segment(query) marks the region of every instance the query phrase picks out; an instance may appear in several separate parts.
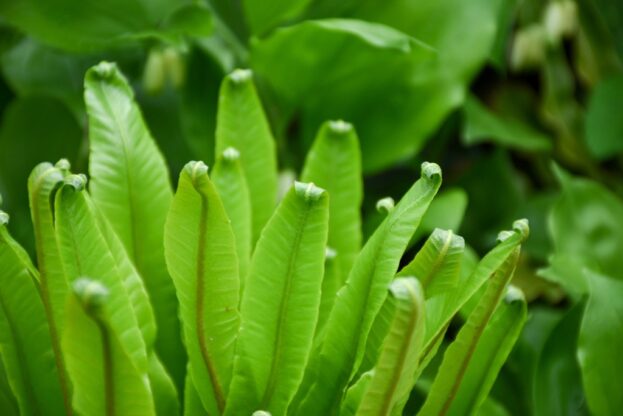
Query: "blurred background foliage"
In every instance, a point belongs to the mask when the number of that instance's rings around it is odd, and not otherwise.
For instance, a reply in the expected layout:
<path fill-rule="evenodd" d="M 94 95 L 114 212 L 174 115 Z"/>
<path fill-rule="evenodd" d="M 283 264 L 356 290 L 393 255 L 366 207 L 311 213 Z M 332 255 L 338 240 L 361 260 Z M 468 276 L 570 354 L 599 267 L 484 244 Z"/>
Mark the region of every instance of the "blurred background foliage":
<path fill-rule="evenodd" d="M 0 4 L 0 187 L 4 209 L 12 214 L 11 231 L 30 251 L 33 246 L 25 180 L 36 163 L 66 157 L 78 171 L 86 171 L 88 146 L 82 88 L 84 70 L 103 59 L 116 61 L 131 81 L 148 124 L 175 173 L 191 158 L 213 163 L 215 116 L 219 83 L 225 74 L 238 67 L 252 68 L 276 138 L 285 182 L 301 169 L 303 157 L 322 121 L 342 118 L 355 124 L 361 140 L 365 173 L 364 227 L 369 233 L 381 221 L 374 202 L 385 196 L 399 197 L 413 181 L 423 160 L 435 161 L 444 168 L 444 187 L 413 243 L 437 227 L 450 228 L 464 236 L 477 254 L 492 246 L 497 232 L 519 216 L 529 218 L 532 232 L 514 280 L 531 301 L 531 317 L 518 344 L 495 384 L 493 398 L 485 407 L 491 414 L 587 414 L 587 403 L 599 415 L 609 388 L 591 383 L 596 374 L 584 372 L 585 366 L 605 367 L 602 344 L 611 331 L 623 332 L 623 322 L 596 325 L 603 313 L 621 313 L 620 300 L 623 263 L 623 2 L 608 0 L 344 0 L 211 0 L 207 2 L 187 0 L 47 0 L 3 0 Z"/>

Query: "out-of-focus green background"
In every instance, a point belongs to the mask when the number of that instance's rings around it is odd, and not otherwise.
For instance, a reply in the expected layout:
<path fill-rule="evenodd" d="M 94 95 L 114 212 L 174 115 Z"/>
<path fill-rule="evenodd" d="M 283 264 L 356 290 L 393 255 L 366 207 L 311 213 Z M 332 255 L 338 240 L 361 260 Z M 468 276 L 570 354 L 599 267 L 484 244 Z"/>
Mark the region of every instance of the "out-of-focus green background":
<path fill-rule="evenodd" d="M 531 302 L 531 319 L 494 389 L 507 413 L 518 414 L 550 414 L 552 408 L 587 412 L 574 345 L 585 299 L 604 295 L 591 289 L 593 274 L 619 281 L 623 275 L 623 2 L 610 0 L 358 0 L 213 0 L 208 2 L 184 0 L 1 0 L 0 5 L 0 191 L 3 209 L 12 215 L 11 231 L 30 252 L 33 246 L 26 187 L 28 173 L 37 163 L 67 157 L 76 171 L 86 171 L 88 142 L 82 87 L 84 70 L 102 60 L 116 61 L 131 82 L 148 123 L 175 174 L 187 160 L 200 159 L 211 165 L 218 89 L 222 77 L 237 67 L 251 68 L 278 142 L 280 167 L 285 172 L 298 172 L 315 132 L 325 119 L 344 119 L 354 124 L 361 139 L 365 176 L 364 228 L 369 234 L 381 219 L 374 209 L 375 200 L 388 195 L 397 198 L 411 185 L 423 160 L 439 162 L 444 171 L 444 187 L 417 236 L 422 238 L 435 227 L 450 228 L 464 236 L 478 254 L 493 246 L 497 232 L 519 216 L 530 219 L 531 230 L 514 283 L 522 288 Z M 550 384 L 564 375 L 565 383 L 555 392 Z M 556 364 L 538 365 L 549 356 L 557 358 Z"/>

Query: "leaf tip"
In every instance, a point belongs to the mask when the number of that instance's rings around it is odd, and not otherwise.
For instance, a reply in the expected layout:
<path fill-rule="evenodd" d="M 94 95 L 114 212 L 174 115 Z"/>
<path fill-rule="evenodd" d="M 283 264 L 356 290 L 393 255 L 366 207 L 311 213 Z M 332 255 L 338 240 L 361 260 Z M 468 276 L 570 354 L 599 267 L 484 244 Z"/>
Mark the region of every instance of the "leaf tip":
<path fill-rule="evenodd" d="M 56 162 L 55 167 L 64 173 L 68 173 L 71 169 L 71 165 L 69 161 L 65 158 L 62 158 Z"/>
<path fill-rule="evenodd" d="M 87 183 L 87 179 L 86 175 L 82 174 L 71 174 L 64 178 L 64 185 L 74 188 L 77 191 L 81 191 L 85 188 Z"/>
<path fill-rule="evenodd" d="M 525 218 L 514 221 L 513 225 L 513 229 L 514 231 L 519 233 L 522 237 L 522 241 L 524 241 L 529 237 L 530 231 L 529 227 L 529 223 L 527 219 L 526 220 Z"/>
<path fill-rule="evenodd" d="M 117 70 L 117 65 L 114 63 L 106 61 L 103 61 L 91 68 L 91 73 L 98 77 L 100 79 L 105 80 L 109 80 L 116 74 Z"/>
<path fill-rule="evenodd" d="M 319 200 L 326 194 L 325 190 L 317 186 L 313 183 L 306 183 L 295 181 L 295 191 L 298 196 L 303 198 L 307 202 L 315 202 Z"/>
<path fill-rule="evenodd" d="M 341 136 L 345 135 L 353 130 L 353 125 L 343 120 L 339 119 L 340 120 L 332 120 L 328 122 L 328 127 L 331 132 L 337 135 Z"/>
<path fill-rule="evenodd" d="M 208 170 L 208 166 L 202 161 L 191 161 L 186 164 L 185 169 L 189 176 L 193 184 L 196 184 L 198 179 L 203 176 L 207 175 Z"/>
<path fill-rule="evenodd" d="M 381 213 L 388 214 L 393 210 L 395 206 L 395 202 L 393 198 L 391 197 L 385 197 L 380 199 L 379 199 L 376 204 L 376 210 Z"/>
<path fill-rule="evenodd" d="M 439 165 L 435 163 L 431 162 L 423 162 L 421 166 L 421 176 L 430 180 L 441 180 L 442 171 Z"/>
<path fill-rule="evenodd" d="M 9 222 L 10 217 L 9 216 L 6 212 L 2 211 L 0 211 L 0 225 L 3 226 L 8 224 Z"/>
<path fill-rule="evenodd" d="M 83 308 L 89 313 L 97 312 L 107 301 L 109 294 L 109 290 L 101 282 L 85 277 L 81 277 L 74 282 L 72 287 L 73 291 Z"/>
<path fill-rule="evenodd" d="M 272 416 L 270 412 L 262 410 L 258 410 L 253 412 L 252 416 Z"/>
<path fill-rule="evenodd" d="M 233 84 L 238 85 L 244 84 L 246 82 L 251 80 L 252 78 L 252 71 L 249 69 L 235 69 L 234 71 L 230 73 L 228 77 L 232 82 Z"/>
<path fill-rule="evenodd" d="M 522 290 L 515 286 L 511 285 L 509 285 L 505 294 L 504 298 L 504 302 L 507 304 L 511 304 L 517 302 L 525 302 L 525 296 Z"/>

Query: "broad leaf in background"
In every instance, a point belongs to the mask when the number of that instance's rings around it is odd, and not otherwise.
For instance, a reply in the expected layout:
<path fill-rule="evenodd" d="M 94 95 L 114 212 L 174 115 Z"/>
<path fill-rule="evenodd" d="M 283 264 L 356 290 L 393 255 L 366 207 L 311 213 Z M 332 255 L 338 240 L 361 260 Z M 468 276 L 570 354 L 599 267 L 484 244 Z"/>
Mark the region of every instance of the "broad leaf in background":
<path fill-rule="evenodd" d="M 372 371 L 372 376 L 366 387 L 357 415 L 390 415 L 401 414 L 415 380 L 414 376 L 419 363 L 419 357 L 423 343 L 425 319 L 425 304 L 423 290 L 417 279 L 410 277 L 396 279 L 390 286 L 390 296 L 394 297 L 395 307 L 394 315 L 387 335 L 383 343 L 377 364 Z"/>
<path fill-rule="evenodd" d="M 461 103 L 463 93 L 461 84 L 447 81 L 439 71 L 439 61 L 437 53 L 427 45 L 389 27 L 357 20 L 339 19 L 328 19 L 306 22 L 274 31 L 271 35 L 252 44 L 251 61 L 253 69 L 275 99 L 281 116 L 277 131 L 283 133 L 289 123 L 296 124 L 305 143 L 310 144 L 319 125 L 326 120 L 345 119 L 357 126 L 361 142 L 364 171 L 377 171 L 392 163 L 410 156 L 422 147 L 425 140 L 451 109 Z M 370 82 L 369 74 L 374 74 L 374 83 Z"/>
<path fill-rule="evenodd" d="M 490 141 L 503 146 L 525 151 L 545 151 L 551 149 L 551 143 L 548 137 L 527 124 L 515 119 L 507 118 L 494 113 L 488 109 L 475 97 L 471 95 L 466 100 L 464 107 L 466 122 L 463 134 L 463 140 L 466 145 L 472 145 L 487 141 Z"/>
<path fill-rule="evenodd" d="M 311 0 L 269 0 L 265 1 L 247 0 L 243 0 L 244 10 L 248 25 L 252 34 L 257 35 L 262 35 L 279 24 L 291 20 L 301 14 L 309 4 L 314 2 Z"/>
<path fill-rule="evenodd" d="M 328 230 L 329 203 L 328 192 L 311 184 L 296 182 L 284 198 L 266 226 L 254 252 L 249 274 L 241 304 L 241 327 L 237 345 L 234 372 L 226 414 L 231 415 L 249 414 L 258 409 L 263 409 L 277 415 L 285 413 L 302 379 L 310 352 L 317 320 Z"/>
<path fill-rule="evenodd" d="M 162 244 L 165 220 L 172 197 L 172 192 L 166 163 L 144 123 L 140 110 L 134 101 L 134 95 L 125 78 L 113 63 L 102 62 L 88 71 L 85 78 L 85 99 L 89 119 L 90 155 L 89 169 L 91 177 L 90 188 L 94 202 L 110 222 L 141 275 L 154 305 L 158 327 L 156 348 L 167 369 L 172 375 L 181 393 L 185 363 L 174 288 L 173 283 L 167 272 Z"/>
<path fill-rule="evenodd" d="M 148 416 L 155 416 L 154 400 L 149 385 L 145 382 L 143 373 L 137 369 L 121 342 L 122 333 L 117 332 L 110 323 L 111 315 L 115 313 L 108 300 L 111 295 L 99 281 L 81 277 L 73 283 L 73 293 L 68 297 L 66 326 L 63 336 L 63 350 L 66 356 L 67 368 L 73 387 L 73 404 L 75 411 L 79 414 L 98 416 L 138 414 Z"/>
<path fill-rule="evenodd" d="M 60 378 L 55 365 L 51 340 L 45 312 L 37 287 L 37 275 L 29 261 L 28 256 L 9 234 L 6 228 L 8 215 L 0 211 L 0 291 L 0 354 L 10 387 L 18 403 L 21 415 L 62 415 L 71 413 L 69 397 L 63 395 Z"/>
<path fill-rule="evenodd" d="M 538 364 L 533 375 L 534 415 L 540 416 L 588 415 L 584 393 L 582 389 L 582 378 L 576 351 L 578 335 L 584 306 L 581 302 L 572 307 L 548 334 L 538 357 Z"/>
<path fill-rule="evenodd" d="M 585 138 L 588 149 L 599 160 L 607 159 L 615 156 L 623 152 L 623 118 L 616 116 L 616 109 L 623 108 L 623 75 L 619 75 L 602 81 L 592 91 L 586 116 L 585 131 Z"/>
<path fill-rule="evenodd" d="M 620 249 L 623 245 L 623 201 L 598 183 L 585 179 L 573 177 L 557 168 L 558 176 L 562 184 L 562 191 L 560 197 L 552 209 L 549 220 L 549 229 L 554 245 L 554 255 L 551 261 L 555 266 L 558 259 L 572 259 L 575 265 L 589 267 L 594 271 L 618 280 L 623 280 L 623 257 Z M 546 275 L 573 292 L 577 292 L 578 285 L 573 283 L 579 279 L 576 269 L 572 275 L 548 273 Z M 578 277 L 573 281 L 566 281 L 573 276 Z M 565 266 L 564 260 L 560 265 Z M 584 277 L 590 278 L 590 274 Z"/>
<path fill-rule="evenodd" d="M 166 221 L 164 242 L 167 265 L 175 284 L 179 301 L 185 343 L 189 356 L 191 378 L 203 404 L 210 414 L 218 415 L 223 412 L 231 378 L 234 355 L 234 346 L 240 324 L 238 311 L 240 285 L 235 236 L 225 210 L 214 185 L 208 177 L 206 164 L 200 162 L 189 162 L 181 172 L 177 190 Z"/>
<path fill-rule="evenodd" d="M 623 360 L 619 359 L 623 348 L 623 305 L 621 301 L 623 297 L 623 282 L 586 270 L 587 278 L 589 282 L 589 293 L 588 300 L 580 328 L 577 353 L 582 373 L 582 380 L 589 409 L 593 414 L 602 415 L 615 415 L 623 406 L 623 397 L 620 393 L 620 387 L 623 382 Z"/>
<path fill-rule="evenodd" d="M 342 276 L 347 276 L 357 255 L 360 250 L 362 242 L 361 227 L 361 206 L 363 195 L 363 188 L 361 168 L 361 157 L 358 139 L 352 125 L 342 121 L 329 121 L 322 126 L 308 154 L 300 179 L 305 182 L 312 182 L 326 190 L 330 194 L 329 211 L 329 233 L 328 246 L 336 252 Z"/>
<path fill-rule="evenodd" d="M 92 65 L 98 63 L 95 56 L 83 56 L 77 57 L 68 55 L 29 38 L 25 38 L 3 54 L 1 62 L 4 75 L 14 91 L 21 96 L 30 95 L 44 95 L 56 98 L 64 102 L 72 111 L 77 120 L 82 123 L 84 104 L 82 97 L 82 90 L 84 73 Z M 65 157 L 70 157 L 68 153 Z"/>
<path fill-rule="evenodd" d="M 224 78 L 221 85 L 217 117 L 216 142 L 216 154 L 221 154 L 226 148 L 231 147 L 245 150 L 241 152 L 241 164 L 248 183 L 250 193 L 252 210 L 253 242 L 257 241 L 263 227 L 275 208 L 277 187 L 277 167 L 275 143 L 266 117 L 254 85 L 251 72 L 247 70 L 236 70 Z"/>
<path fill-rule="evenodd" d="M 95 0 L 87 0 L 76 3 L 70 0 L 58 0 L 43 3 L 35 0 L 5 0 L 0 5 L 0 13 L 6 21 L 39 40 L 55 47 L 76 52 L 84 52 L 137 44 L 140 38 L 151 35 L 158 36 L 172 20 L 171 30 L 175 32 L 180 28 L 179 18 L 174 18 L 177 9 L 191 3 L 187 0 L 176 0 L 172 1 L 162 0 L 151 1 L 143 0 L 113 0 L 102 3 Z M 205 19 L 205 14 L 201 12 L 200 20 Z M 181 27 L 188 27 L 187 22 Z"/>
<path fill-rule="evenodd" d="M 467 2 L 460 0 L 390 0 L 381 2 L 372 0 L 368 0 L 353 13 L 354 17 L 386 24 L 404 32 L 434 47 L 439 53 L 439 70 L 443 72 L 448 82 L 459 81 L 465 87 L 487 59 L 494 44 L 498 28 L 498 19 L 501 15 L 500 11 L 508 0 L 479 0 Z"/>
<path fill-rule="evenodd" d="M 364 355 L 366 339 L 371 328 L 375 317 L 381 308 L 386 297 L 388 285 L 394 277 L 405 249 L 441 184 L 441 170 L 437 164 L 424 162 L 421 168 L 421 177 L 407 192 L 364 246 L 356 260 L 344 286 L 338 292 L 336 301 L 327 321 L 324 337 L 321 344 L 312 353 L 309 364 L 295 401 L 293 411 L 303 414 L 326 414 L 337 406 L 351 377 L 356 373 Z"/>

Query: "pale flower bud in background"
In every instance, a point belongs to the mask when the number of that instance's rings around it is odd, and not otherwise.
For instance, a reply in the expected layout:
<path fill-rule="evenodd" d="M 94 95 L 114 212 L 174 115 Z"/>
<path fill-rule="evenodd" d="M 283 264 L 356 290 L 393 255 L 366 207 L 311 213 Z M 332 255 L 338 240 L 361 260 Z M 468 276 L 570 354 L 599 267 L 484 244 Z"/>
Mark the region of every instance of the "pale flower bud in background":
<path fill-rule="evenodd" d="M 548 41 L 553 44 L 558 43 L 561 39 L 572 36 L 576 33 L 578 24 L 577 10 L 577 6 L 575 2 L 570 0 L 566 0 L 562 1 L 556 1 L 550 2 L 545 11 L 543 18 L 543 26 L 545 30 Z"/>
<path fill-rule="evenodd" d="M 544 62 L 546 54 L 546 32 L 540 24 L 534 24 L 521 29 L 516 33 L 512 47 L 511 56 L 511 65 L 512 69 L 518 71 L 535 68 L 539 66 Z"/>

